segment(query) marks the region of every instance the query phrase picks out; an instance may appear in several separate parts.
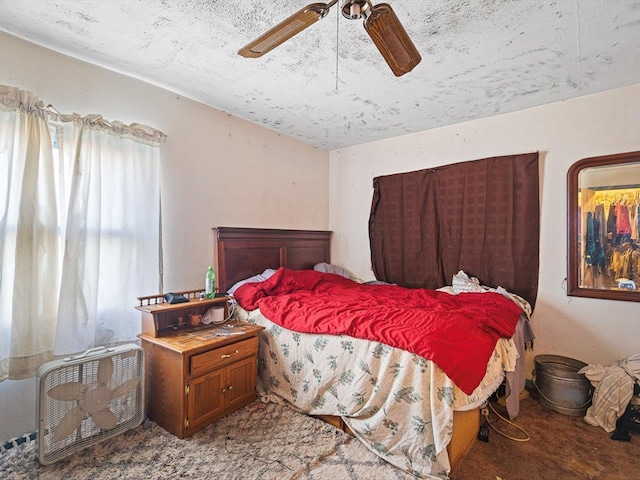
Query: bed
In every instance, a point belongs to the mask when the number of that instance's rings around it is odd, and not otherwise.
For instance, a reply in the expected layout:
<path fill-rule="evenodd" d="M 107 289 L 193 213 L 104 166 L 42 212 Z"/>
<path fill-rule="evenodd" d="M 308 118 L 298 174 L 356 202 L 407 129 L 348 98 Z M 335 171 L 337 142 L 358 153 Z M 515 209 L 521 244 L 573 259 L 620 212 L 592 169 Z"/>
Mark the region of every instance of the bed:
<path fill-rule="evenodd" d="M 302 333 L 284 328 L 265 317 L 259 309 L 249 311 L 238 307 L 238 316 L 244 320 L 265 326 L 260 340 L 258 393 L 263 400 L 288 404 L 301 411 L 317 416 L 355 435 L 372 451 L 404 471 L 423 478 L 448 478 L 476 438 L 480 422 L 479 406 L 503 382 L 505 370 L 514 370 L 518 354 L 512 339 L 501 339 L 497 342 L 480 385 L 466 394 L 435 364 L 416 354 L 378 342 L 341 335 Z M 330 232 L 318 231 L 258 229 L 218 227 L 214 229 L 214 259 L 220 291 L 226 291 L 239 282 L 270 269 L 311 270 L 318 264 L 330 264 Z"/>

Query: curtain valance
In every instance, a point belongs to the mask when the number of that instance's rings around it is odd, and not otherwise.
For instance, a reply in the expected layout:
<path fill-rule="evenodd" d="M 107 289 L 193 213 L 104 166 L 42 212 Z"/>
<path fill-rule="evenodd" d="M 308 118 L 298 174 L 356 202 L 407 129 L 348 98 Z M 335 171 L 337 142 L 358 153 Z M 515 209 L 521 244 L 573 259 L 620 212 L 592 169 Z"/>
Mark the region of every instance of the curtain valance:
<path fill-rule="evenodd" d="M 156 146 L 167 137 L 163 132 L 148 126 L 136 123 L 128 125 L 118 121 L 108 121 L 101 115 L 96 114 L 82 115 L 76 113 L 68 114 L 61 114 L 51 105 L 47 105 L 37 96 L 31 92 L 15 87 L 0 85 L 0 108 L 6 111 L 16 110 L 20 112 L 45 118 L 50 122 L 71 123 L 89 129 L 94 130 Z"/>

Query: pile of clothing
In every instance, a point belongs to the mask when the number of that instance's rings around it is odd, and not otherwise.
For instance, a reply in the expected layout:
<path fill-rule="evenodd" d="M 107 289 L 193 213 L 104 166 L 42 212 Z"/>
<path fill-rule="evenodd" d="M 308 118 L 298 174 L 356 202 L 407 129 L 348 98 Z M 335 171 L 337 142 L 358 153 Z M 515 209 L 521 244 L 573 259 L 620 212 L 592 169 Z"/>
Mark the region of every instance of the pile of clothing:
<path fill-rule="evenodd" d="M 592 404 L 587 410 L 584 421 L 592 425 L 601 427 L 608 432 L 613 432 L 612 439 L 630 441 L 629 432 L 640 433 L 640 408 L 638 404 L 640 391 L 640 353 L 616 362 L 606 367 L 599 364 L 592 364 L 583 368 L 578 372 L 584 374 L 595 388 L 592 400 Z"/>

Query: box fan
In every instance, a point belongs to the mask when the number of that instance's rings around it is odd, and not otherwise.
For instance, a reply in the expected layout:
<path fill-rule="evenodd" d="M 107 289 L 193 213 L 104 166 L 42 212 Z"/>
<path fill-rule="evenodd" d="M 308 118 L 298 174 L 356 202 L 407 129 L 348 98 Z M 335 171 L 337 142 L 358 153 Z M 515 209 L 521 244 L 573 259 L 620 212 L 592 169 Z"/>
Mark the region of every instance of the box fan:
<path fill-rule="evenodd" d="M 100 347 L 90 349 L 79 355 L 46 363 L 38 370 L 36 415 L 38 431 L 37 440 L 38 460 L 43 464 L 50 464 L 81 449 L 116 435 L 141 424 L 144 419 L 144 351 L 137 345 L 129 344 L 112 348 Z"/>

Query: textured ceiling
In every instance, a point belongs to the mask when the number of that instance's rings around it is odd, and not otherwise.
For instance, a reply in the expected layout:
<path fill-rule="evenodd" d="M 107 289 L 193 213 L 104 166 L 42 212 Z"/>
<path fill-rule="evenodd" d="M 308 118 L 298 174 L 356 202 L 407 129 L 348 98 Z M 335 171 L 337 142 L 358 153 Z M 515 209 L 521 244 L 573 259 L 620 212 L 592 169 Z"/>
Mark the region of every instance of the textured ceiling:
<path fill-rule="evenodd" d="M 640 79 L 640 0 L 388 0 L 424 59 L 412 72 L 398 78 L 393 75 L 368 37 L 360 21 L 350 21 L 338 15 L 340 0 L 327 17 L 260 59 L 246 59 L 236 54 L 238 49 L 309 2 L 301 0 L 0 0 L 0 29 L 46 47 L 145 80 L 201 102 L 327 150 L 354 145 L 517 110 L 638 83 Z"/>

